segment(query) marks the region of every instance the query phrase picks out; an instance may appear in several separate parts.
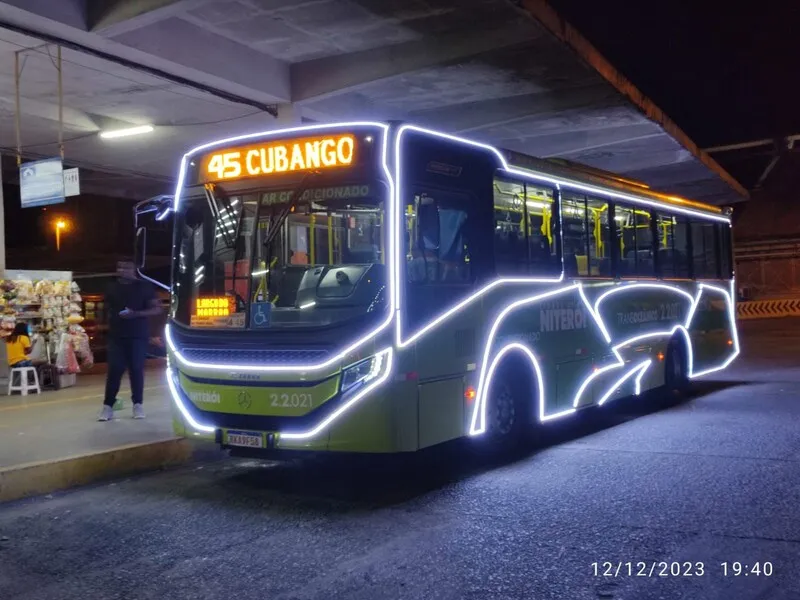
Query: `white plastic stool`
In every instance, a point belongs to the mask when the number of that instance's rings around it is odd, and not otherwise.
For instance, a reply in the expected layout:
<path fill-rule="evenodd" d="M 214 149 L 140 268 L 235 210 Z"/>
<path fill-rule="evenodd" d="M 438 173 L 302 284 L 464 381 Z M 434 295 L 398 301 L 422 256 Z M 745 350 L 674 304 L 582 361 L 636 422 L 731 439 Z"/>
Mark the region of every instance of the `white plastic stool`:
<path fill-rule="evenodd" d="M 29 391 L 34 391 L 38 394 L 41 394 L 37 369 L 34 367 L 16 367 L 12 369 L 9 377 L 8 396 L 15 392 L 20 392 L 22 396 L 27 396 Z M 15 377 L 18 377 L 18 384 L 14 383 Z M 31 383 L 31 376 L 32 374 L 33 383 Z"/>

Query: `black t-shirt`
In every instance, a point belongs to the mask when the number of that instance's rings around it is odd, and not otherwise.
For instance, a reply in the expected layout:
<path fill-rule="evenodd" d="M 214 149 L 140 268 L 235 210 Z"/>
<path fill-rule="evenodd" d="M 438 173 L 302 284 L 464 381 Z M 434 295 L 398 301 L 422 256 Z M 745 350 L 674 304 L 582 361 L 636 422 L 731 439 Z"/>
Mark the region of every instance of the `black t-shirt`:
<path fill-rule="evenodd" d="M 140 317 L 125 319 L 119 316 L 119 313 L 127 308 L 134 311 L 142 311 L 152 307 L 152 302 L 155 298 L 155 292 L 153 286 L 147 282 L 138 280 L 123 283 L 118 280 L 110 285 L 106 291 L 105 298 L 109 316 L 109 337 L 116 338 L 149 338 L 148 317 Z"/>

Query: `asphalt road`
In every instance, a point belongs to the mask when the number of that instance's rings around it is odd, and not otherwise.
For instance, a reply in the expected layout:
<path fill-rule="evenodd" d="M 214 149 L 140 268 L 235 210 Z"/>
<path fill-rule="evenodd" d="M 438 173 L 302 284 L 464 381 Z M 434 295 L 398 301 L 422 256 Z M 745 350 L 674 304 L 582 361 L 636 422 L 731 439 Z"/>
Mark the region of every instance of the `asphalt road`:
<path fill-rule="evenodd" d="M 553 431 L 542 447 L 504 464 L 484 464 L 461 444 L 423 454 L 407 466 L 381 462 L 356 465 L 325 462 L 306 465 L 229 460 L 152 475 L 0 507 L 0 600 L 220 599 L 421 600 L 472 599 L 744 599 L 779 600 L 800 598 L 800 324 L 782 320 L 744 325 L 744 357 L 723 381 L 701 383 L 688 401 L 671 407 L 653 398 L 624 401 L 610 410 Z M 740 562 L 752 574 L 735 576 L 731 564 L 725 577 L 724 563 Z"/>

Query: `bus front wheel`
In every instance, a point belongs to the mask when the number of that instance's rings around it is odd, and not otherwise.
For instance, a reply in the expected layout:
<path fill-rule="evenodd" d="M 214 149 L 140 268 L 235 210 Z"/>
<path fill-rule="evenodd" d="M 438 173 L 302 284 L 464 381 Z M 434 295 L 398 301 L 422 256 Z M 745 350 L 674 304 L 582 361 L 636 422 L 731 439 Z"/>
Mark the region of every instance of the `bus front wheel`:
<path fill-rule="evenodd" d="M 486 411 L 487 440 L 492 448 L 499 450 L 509 450 L 520 447 L 530 436 L 533 423 L 533 406 L 536 400 L 530 378 L 522 374 L 527 371 L 520 365 L 516 365 L 516 361 L 511 361 L 495 374 L 488 394 Z"/>

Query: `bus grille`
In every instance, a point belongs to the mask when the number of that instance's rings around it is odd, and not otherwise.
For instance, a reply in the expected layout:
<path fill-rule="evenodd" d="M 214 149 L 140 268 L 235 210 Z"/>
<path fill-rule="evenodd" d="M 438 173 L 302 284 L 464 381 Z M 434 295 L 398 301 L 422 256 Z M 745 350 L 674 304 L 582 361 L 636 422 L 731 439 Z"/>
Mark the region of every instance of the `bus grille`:
<path fill-rule="evenodd" d="M 264 350 L 185 348 L 180 352 L 188 361 L 217 364 L 242 365 L 311 365 L 323 362 L 328 358 L 328 351 L 324 350 Z"/>

